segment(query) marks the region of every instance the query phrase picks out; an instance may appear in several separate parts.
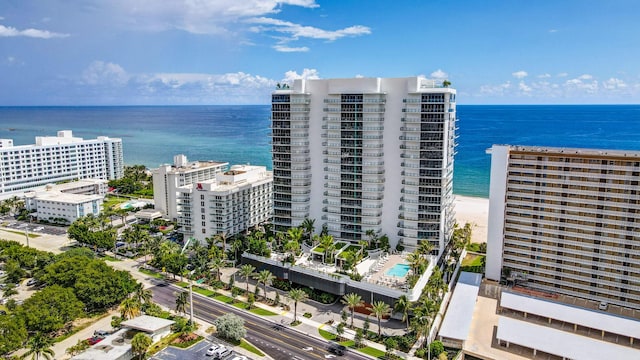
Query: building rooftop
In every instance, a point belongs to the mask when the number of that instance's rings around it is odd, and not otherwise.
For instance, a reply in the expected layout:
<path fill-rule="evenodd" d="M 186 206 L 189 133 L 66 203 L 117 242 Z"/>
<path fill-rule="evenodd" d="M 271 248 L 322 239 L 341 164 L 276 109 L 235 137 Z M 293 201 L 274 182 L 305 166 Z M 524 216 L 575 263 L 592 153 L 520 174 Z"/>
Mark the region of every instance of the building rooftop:
<path fill-rule="evenodd" d="M 131 339 L 126 339 L 125 335 L 127 334 L 128 329 L 122 329 L 108 336 L 98 343 L 90 347 L 84 352 L 73 357 L 72 360 L 109 360 L 118 359 L 125 354 L 131 349 Z"/>
<path fill-rule="evenodd" d="M 174 321 L 151 316 L 147 315 L 142 315 L 135 318 L 122 322 L 121 325 L 129 328 L 139 330 L 144 332 L 153 333 L 173 324 Z"/>
<path fill-rule="evenodd" d="M 443 322 L 439 332 L 439 336 L 461 340 L 466 340 L 470 329 L 476 301 L 482 278 L 482 274 L 466 272 L 462 272 L 456 286 L 449 305 Z"/>
<path fill-rule="evenodd" d="M 594 329 L 601 330 L 611 333 L 632 337 L 638 337 L 640 334 L 640 321 L 596 310 L 586 309 L 552 301 L 509 292 L 503 290 L 500 302 L 501 307 L 541 316 Z"/>
<path fill-rule="evenodd" d="M 517 152 L 526 152 L 545 153 L 561 155 L 597 156 L 603 156 L 635 158 L 640 156 L 640 151 L 630 150 L 595 149 L 585 148 L 556 147 L 536 146 L 510 145 L 505 144 L 503 145 L 493 145 L 496 146 L 504 146 L 508 147 L 510 151 Z M 491 148 L 487 149 L 487 153 L 491 153 Z"/>
<path fill-rule="evenodd" d="M 636 349 L 567 332 L 549 327 L 501 316 L 498 323 L 496 338 L 500 340 L 534 349 L 565 358 L 586 360 L 593 359 L 635 359 L 640 358 L 640 351 Z"/>
<path fill-rule="evenodd" d="M 92 186 L 100 184 L 107 184 L 108 182 L 107 180 L 99 179 L 80 179 L 80 180 L 59 184 L 55 184 L 47 185 L 47 190 L 51 189 L 52 190 L 56 190 L 62 192 L 75 189 L 82 187 L 88 186 Z"/>
<path fill-rule="evenodd" d="M 81 204 L 86 203 L 92 201 L 104 199 L 104 195 L 83 195 L 79 194 L 65 193 L 59 191 L 51 190 L 53 191 L 34 192 L 25 194 L 26 197 L 31 197 L 43 201 L 53 201 L 70 204 Z"/>

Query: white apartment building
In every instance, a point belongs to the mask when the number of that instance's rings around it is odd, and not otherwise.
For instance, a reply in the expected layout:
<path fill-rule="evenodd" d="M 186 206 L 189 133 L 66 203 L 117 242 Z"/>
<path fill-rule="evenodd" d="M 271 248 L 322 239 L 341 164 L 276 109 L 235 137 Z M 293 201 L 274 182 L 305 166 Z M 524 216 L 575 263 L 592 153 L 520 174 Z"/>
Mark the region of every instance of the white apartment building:
<path fill-rule="evenodd" d="M 179 210 L 177 200 L 178 192 L 178 188 L 196 183 L 215 179 L 216 174 L 225 171 L 229 164 L 220 162 L 208 161 L 199 161 L 189 162 L 185 155 L 175 155 L 173 165 L 163 165 L 156 169 L 152 170 L 155 209 L 160 211 L 170 219 L 177 219 Z"/>
<path fill-rule="evenodd" d="M 52 184 L 45 186 L 44 190 L 50 190 L 59 191 L 63 193 L 77 194 L 82 195 L 100 195 L 104 197 L 107 193 L 109 188 L 107 180 L 97 179 L 83 179 L 81 180 L 68 182 L 54 185 Z"/>
<path fill-rule="evenodd" d="M 12 139 L 0 139 L 0 197 L 8 197 L 12 195 L 16 195 L 28 190 L 61 181 L 92 178 L 108 180 L 117 179 L 123 177 L 123 152 L 121 139 L 104 137 L 88 140 L 73 136 L 71 130 L 58 131 L 56 137 L 35 137 L 35 144 L 14 146 Z"/>
<path fill-rule="evenodd" d="M 215 174 L 215 179 L 187 185 L 178 188 L 178 220 L 179 230 L 187 237 L 192 237 L 202 242 L 207 238 L 222 233 L 232 236 L 271 219 L 273 208 L 272 191 L 273 175 L 263 166 L 235 165 L 227 171 Z"/>
<path fill-rule="evenodd" d="M 491 149 L 491 175 L 486 277 L 493 280 L 500 280 L 505 268 L 513 280 L 544 291 L 568 295 L 640 309 L 640 192 L 640 151 L 626 151 L 495 145 Z"/>
<path fill-rule="evenodd" d="M 82 217 L 91 214 L 98 216 L 101 211 L 104 198 L 104 195 L 87 195 L 68 193 L 55 190 L 49 190 L 47 191 L 25 193 L 25 209 L 34 212 L 30 215 L 40 220 L 52 221 L 56 222 L 60 219 L 65 219 L 69 224 Z"/>
<path fill-rule="evenodd" d="M 324 224 L 336 239 L 351 241 L 366 240 L 369 230 L 388 236 L 392 247 L 400 242 L 409 249 L 415 248 L 420 241 L 430 241 L 440 255 L 451 237 L 454 221 L 452 186 L 456 123 L 456 90 L 440 86 L 440 82 L 419 77 L 402 78 L 363 78 L 316 80 L 295 80 L 292 86 L 277 90 L 272 95 L 272 138 L 274 185 L 274 226 L 279 232 L 299 225 L 307 218 L 314 219 L 317 230 Z"/>

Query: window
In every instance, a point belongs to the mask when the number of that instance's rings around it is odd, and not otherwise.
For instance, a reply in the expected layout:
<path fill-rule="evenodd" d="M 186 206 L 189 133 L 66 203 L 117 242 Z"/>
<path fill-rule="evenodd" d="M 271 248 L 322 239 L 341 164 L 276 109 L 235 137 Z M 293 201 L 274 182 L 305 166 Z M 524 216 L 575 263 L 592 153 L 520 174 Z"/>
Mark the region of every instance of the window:
<path fill-rule="evenodd" d="M 202 230 L 203 235 L 204 234 L 206 234 L 206 230 L 204 227 Z"/>
<path fill-rule="evenodd" d="M 201 223 L 203 227 L 206 226 L 206 222 L 205 221 L 201 221 L 203 222 Z"/>

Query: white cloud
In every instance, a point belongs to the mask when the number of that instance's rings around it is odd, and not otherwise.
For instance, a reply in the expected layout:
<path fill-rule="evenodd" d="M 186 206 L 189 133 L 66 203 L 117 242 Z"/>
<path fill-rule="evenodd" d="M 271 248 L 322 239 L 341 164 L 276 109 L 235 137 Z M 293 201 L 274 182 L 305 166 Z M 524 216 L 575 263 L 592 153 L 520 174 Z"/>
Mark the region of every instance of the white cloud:
<path fill-rule="evenodd" d="M 550 74 L 546 73 L 545 74 L 541 74 L 536 77 L 540 78 L 550 78 L 551 76 Z"/>
<path fill-rule="evenodd" d="M 61 38 L 68 37 L 70 34 L 66 34 L 51 32 L 47 30 L 41 30 L 30 28 L 23 30 L 19 30 L 13 27 L 8 27 L 0 24 L 0 37 L 27 37 L 45 39 L 57 38 Z"/>
<path fill-rule="evenodd" d="M 489 96 L 501 95 L 505 94 L 505 92 L 511 88 L 511 84 L 509 80 L 507 82 L 497 85 L 482 85 L 480 88 L 480 93 L 483 95 L 491 95 Z"/>
<path fill-rule="evenodd" d="M 520 81 L 518 87 L 519 90 L 524 93 L 530 93 L 532 89 L 531 87 L 527 85 L 524 81 Z"/>
<path fill-rule="evenodd" d="M 555 29 L 551 29 L 547 32 L 551 33 L 555 33 L 559 30 Z"/>
<path fill-rule="evenodd" d="M 617 78 L 610 78 L 607 80 L 602 82 L 602 84 L 604 88 L 609 90 L 624 89 L 628 87 L 626 83 L 622 80 Z"/>
<path fill-rule="evenodd" d="M 578 79 L 583 80 L 589 80 L 593 78 L 593 76 L 589 74 L 584 74 L 580 76 L 579 75 Z"/>
<path fill-rule="evenodd" d="M 275 33 L 288 35 L 286 39 L 280 39 L 277 46 L 272 46 L 276 51 L 285 52 L 309 51 L 302 46 L 287 46 L 285 42 L 298 40 L 302 38 L 319 39 L 333 41 L 344 37 L 370 34 L 371 30 L 367 26 L 355 25 L 336 30 L 327 30 L 317 27 L 276 19 L 275 16 L 281 12 L 284 6 L 292 6 L 312 9 L 320 6 L 313 0 L 180 0 L 168 1 L 146 0 L 111 0 L 107 2 L 99 0 L 84 0 L 92 3 L 96 14 L 107 12 L 116 13 L 111 16 L 119 20 L 114 24 L 108 24 L 112 27 L 116 26 L 153 31 L 179 30 L 195 34 L 222 36 L 230 38 L 243 37 L 247 32 L 266 33 L 271 36 Z M 238 43 L 252 43 L 244 39 L 238 39 Z"/>
<path fill-rule="evenodd" d="M 513 72 L 512 75 L 513 76 L 519 79 L 522 79 L 528 76 L 528 73 L 525 71 L 521 70 L 519 71 Z"/>
<path fill-rule="evenodd" d="M 306 26 L 273 18 L 262 17 L 258 18 L 250 19 L 249 22 L 261 25 L 253 28 L 254 31 L 265 32 L 273 31 L 281 33 L 289 34 L 291 38 L 290 40 L 296 40 L 300 37 L 332 41 L 349 36 L 356 36 L 370 34 L 371 32 L 370 28 L 365 26 L 357 25 L 338 30 L 330 31 L 310 26 Z"/>
<path fill-rule="evenodd" d="M 434 79 L 446 79 L 448 78 L 448 74 L 440 69 L 438 69 L 430 74 L 430 77 Z"/>
<path fill-rule="evenodd" d="M 276 51 L 283 52 L 308 52 L 309 48 L 305 46 L 303 47 L 290 47 L 283 45 L 281 45 L 277 44 L 279 45 L 274 45 L 273 47 Z"/>
<path fill-rule="evenodd" d="M 291 83 L 294 81 L 292 80 L 301 79 L 320 79 L 319 72 L 315 69 L 309 69 L 305 68 L 300 75 L 296 71 L 292 70 L 287 71 L 283 80 L 282 81 L 286 83 Z"/>
<path fill-rule="evenodd" d="M 120 65 L 108 62 L 98 61 L 93 61 L 83 72 L 82 77 L 83 83 L 91 85 L 105 84 L 112 85 L 125 85 L 129 79 L 129 76 L 126 72 Z"/>
<path fill-rule="evenodd" d="M 558 73 L 557 76 L 558 77 L 567 77 L 568 75 L 568 73 L 564 72 L 560 72 L 562 73 Z"/>
<path fill-rule="evenodd" d="M 364 76 L 360 74 L 358 74 L 354 76 L 356 77 L 354 78 L 364 78 Z"/>

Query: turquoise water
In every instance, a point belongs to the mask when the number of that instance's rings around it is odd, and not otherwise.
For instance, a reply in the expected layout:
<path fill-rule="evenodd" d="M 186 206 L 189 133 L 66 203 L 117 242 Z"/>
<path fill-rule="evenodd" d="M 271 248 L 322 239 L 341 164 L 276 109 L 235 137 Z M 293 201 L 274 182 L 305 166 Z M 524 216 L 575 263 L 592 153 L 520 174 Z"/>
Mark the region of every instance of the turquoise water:
<path fill-rule="evenodd" d="M 392 267 L 392 268 L 388 270 L 385 274 L 389 276 L 402 277 L 404 277 L 408 272 L 410 268 L 408 264 L 397 264 Z"/>
<path fill-rule="evenodd" d="M 185 154 L 192 160 L 211 160 L 228 162 L 232 164 L 251 164 L 271 167 L 270 124 L 270 105 L 256 105 L 252 106 L 141 106 L 107 107 L 0 107 L 0 138 L 14 139 L 16 145 L 34 143 L 34 136 L 55 135 L 57 130 L 72 129 L 75 136 L 90 138 L 103 135 L 122 138 L 125 164 L 142 164 L 153 169 L 164 163 L 171 163 L 175 154 Z M 454 194 L 489 197 L 490 157 L 485 150 L 495 144 L 595 148 L 602 149 L 640 150 L 640 105 L 546 105 L 482 106 L 462 105 L 458 103 L 459 133 L 457 152 L 454 163 Z"/>

